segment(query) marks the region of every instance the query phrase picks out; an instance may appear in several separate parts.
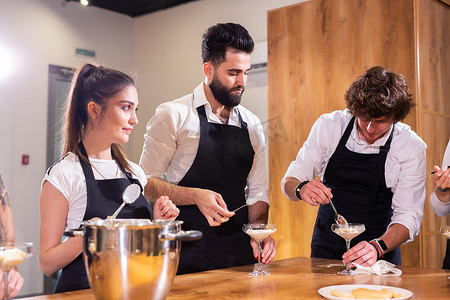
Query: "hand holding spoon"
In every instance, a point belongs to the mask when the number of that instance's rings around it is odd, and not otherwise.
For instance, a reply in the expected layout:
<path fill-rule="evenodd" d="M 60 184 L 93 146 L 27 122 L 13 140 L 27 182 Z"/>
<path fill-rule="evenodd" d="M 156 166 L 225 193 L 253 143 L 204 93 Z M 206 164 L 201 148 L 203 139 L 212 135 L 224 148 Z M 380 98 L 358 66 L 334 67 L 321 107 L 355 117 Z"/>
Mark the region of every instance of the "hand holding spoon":
<path fill-rule="evenodd" d="M 432 172 L 430 173 L 433 174 L 434 174 L 438 171 L 434 171 Z M 450 168 L 450 164 L 449 167 L 448 165 L 446 169 Z"/>
<path fill-rule="evenodd" d="M 110 218 L 111 219 L 115 219 L 124 206 L 125 204 L 129 204 L 134 202 L 139 196 L 141 192 L 141 190 L 140 186 L 134 183 L 126 187 L 124 191 L 122 196 L 123 202 Z"/>

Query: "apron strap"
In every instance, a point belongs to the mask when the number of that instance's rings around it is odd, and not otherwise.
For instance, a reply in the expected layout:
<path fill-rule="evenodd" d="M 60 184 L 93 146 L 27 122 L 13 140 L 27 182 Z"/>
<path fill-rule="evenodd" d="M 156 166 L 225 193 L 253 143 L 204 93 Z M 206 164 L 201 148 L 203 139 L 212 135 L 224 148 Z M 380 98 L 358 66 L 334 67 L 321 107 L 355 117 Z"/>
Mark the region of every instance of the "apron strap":
<path fill-rule="evenodd" d="M 377 161 L 377 163 L 374 169 L 374 175 L 375 181 L 371 188 L 371 201 L 370 201 L 372 205 L 376 206 L 378 197 L 379 185 L 381 178 L 383 178 L 384 170 L 384 166 L 386 161 L 387 153 L 388 153 L 390 149 L 390 145 L 393 137 L 394 127 L 396 125 L 393 125 L 390 135 L 386 142 L 383 146 L 380 146 L 380 149 Z"/>
<path fill-rule="evenodd" d="M 81 140 L 79 144 L 79 149 L 82 156 L 83 157 L 79 157 L 79 160 L 84 173 L 86 179 L 95 179 L 95 177 L 93 173 L 91 165 L 86 163 L 86 161 L 81 158 L 84 157 L 89 163 L 89 157 L 88 159 L 87 153 L 83 144 Z"/>
<path fill-rule="evenodd" d="M 143 188 L 139 181 L 139 180 L 136 179 L 132 177 L 131 173 L 125 170 L 125 169 L 119 162 L 112 152 L 111 153 L 113 158 L 116 162 L 120 170 L 124 173 L 131 183 L 133 183 L 138 184 L 141 190 L 141 194 L 143 192 Z M 93 173 L 91 165 L 89 165 L 81 158 L 79 158 L 80 162 L 81 165 L 85 175 L 86 179 L 95 179 L 95 177 Z M 79 148 L 82 155 L 85 158 L 89 161 L 85 148 L 82 142 L 79 143 Z"/>
<path fill-rule="evenodd" d="M 349 122 L 344 133 L 341 138 L 339 142 L 338 147 L 345 147 L 346 144 L 352 130 L 353 130 L 353 126 L 355 121 L 355 116 L 353 116 Z"/>
<path fill-rule="evenodd" d="M 197 107 L 197 110 L 200 122 L 208 122 L 206 115 L 205 109 L 204 105 Z M 239 110 L 238 108 L 238 117 L 241 124 L 242 128 L 247 129 L 248 127 L 247 123 L 244 121 L 243 120 Z"/>

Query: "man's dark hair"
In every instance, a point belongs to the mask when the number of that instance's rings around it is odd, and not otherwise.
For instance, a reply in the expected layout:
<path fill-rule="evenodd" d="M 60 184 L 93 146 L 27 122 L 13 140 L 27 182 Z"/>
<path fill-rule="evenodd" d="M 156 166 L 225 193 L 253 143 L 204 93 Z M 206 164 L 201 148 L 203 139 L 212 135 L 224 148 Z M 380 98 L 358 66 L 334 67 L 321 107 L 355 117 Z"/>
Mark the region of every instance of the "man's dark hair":
<path fill-rule="evenodd" d="M 403 75 L 399 75 L 389 71 L 380 66 L 374 66 L 368 70 L 353 83 L 347 91 L 345 97 L 347 107 L 354 116 L 367 120 L 378 118 L 385 116 L 392 117 L 394 122 L 402 121 L 408 114 L 411 108 L 415 106 L 409 92 L 406 80 Z"/>
<path fill-rule="evenodd" d="M 215 68 L 225 61 L 225 58 L 227 50 L 238 52 L 244 52 L 249 54 L 253 51 L 254 45 L 253 40 L 246 29 L 241 25 L 233 23 L 219 23 L 209 28 L 203 36 L 202 49 L 202 55 L 203 63 L 210 61 Z"/>

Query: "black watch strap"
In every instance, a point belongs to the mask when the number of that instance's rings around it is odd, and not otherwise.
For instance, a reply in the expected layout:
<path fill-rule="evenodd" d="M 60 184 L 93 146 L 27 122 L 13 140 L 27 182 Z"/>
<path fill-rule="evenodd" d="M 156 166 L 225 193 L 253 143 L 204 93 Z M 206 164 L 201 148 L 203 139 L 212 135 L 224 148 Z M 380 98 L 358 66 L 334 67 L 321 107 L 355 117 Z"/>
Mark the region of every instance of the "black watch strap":
<path fill-rule="evenodd" d="M 296 197 L 300 200 L 302 200 L 300 194 L 300 189 L 305 185 L 310 182 L 308 181 L 304 181 L 302 182 L 296 187 L 295 192 Z"/>

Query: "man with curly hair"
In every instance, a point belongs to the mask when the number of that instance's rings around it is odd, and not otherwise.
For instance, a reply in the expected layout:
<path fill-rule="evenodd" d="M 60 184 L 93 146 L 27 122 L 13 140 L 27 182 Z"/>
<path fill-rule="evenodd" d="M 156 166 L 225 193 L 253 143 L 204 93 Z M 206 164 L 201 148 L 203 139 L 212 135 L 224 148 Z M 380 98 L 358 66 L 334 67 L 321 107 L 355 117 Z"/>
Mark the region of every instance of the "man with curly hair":
<path fill-rule="evenodd" d="M 401 264 L 399 245 L 413 240 L 419 233 L 423 215 L 425 197 L 426 161 L 426 145 L 418 135 L 407 125 L 401 122 L 408 114 L 414 104 L 404 77 L 378 66 L 369 69 L 352 84 L 345 95 L 347 108 L 322 115 L 314 124 L 308 138 L 289 167 L 281 184 L 284 195 L 294 201 L 302 200 L 312 206 L 320 205 L 317 216 L 311 244 L 311 257 L 338 259 L 342 258 L 344 263 L 354 263 L 368 267 L 381 258 L 397 265 Z M 331 231 L 331 224 L 335 223 L 333 210 L 327 198 L 332 198 L 337 211 L 346 218 L 349 223 L 363 223 L 367 230 L 352 240 L 352 247 L 348 252 L 341 237 Z M 322 180 L 315 180 L 317 176 Z"/>

